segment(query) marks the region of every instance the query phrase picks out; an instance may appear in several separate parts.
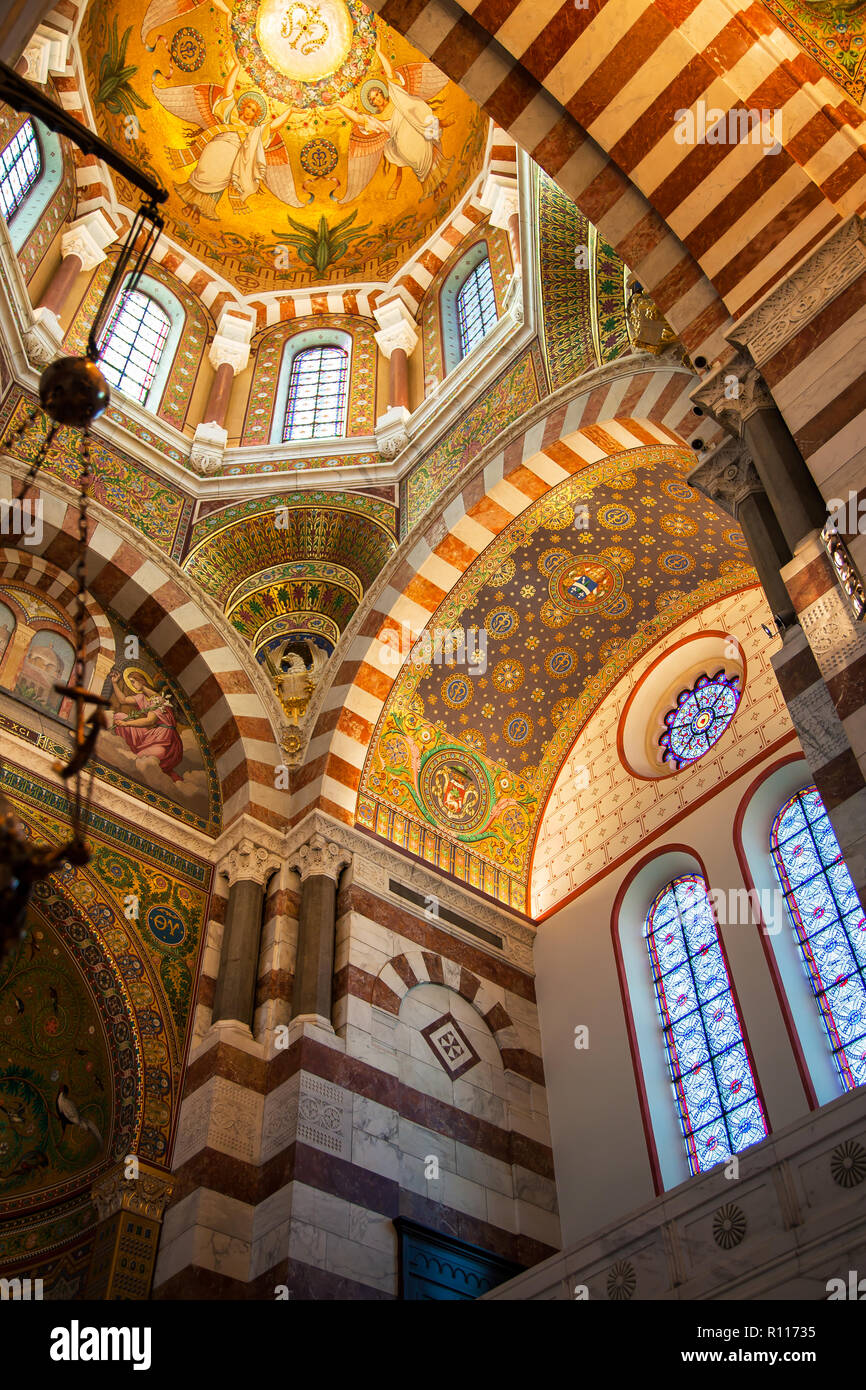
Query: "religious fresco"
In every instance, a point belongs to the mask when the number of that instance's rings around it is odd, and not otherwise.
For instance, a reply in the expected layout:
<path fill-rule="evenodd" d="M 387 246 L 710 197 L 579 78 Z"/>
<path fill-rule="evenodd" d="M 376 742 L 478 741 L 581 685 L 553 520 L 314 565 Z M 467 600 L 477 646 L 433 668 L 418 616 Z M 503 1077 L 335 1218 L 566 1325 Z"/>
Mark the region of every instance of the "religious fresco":
<path fill-rule="evenodd" d="M 107 727 L 99 734 L 93 766 L 95 775 L 160 810 L 212 835 L 218 833 L 221 823 L 221 796 L 216 768 L 206 738 L 181 689 L 164 673 L 144 641 L 132 634 L 118 616 L 107 610 L 117 659 L 100 692 L 111 701 L 106 714 Z M 69 751 L 61 722 L 46 725 L 41 713 L 63 721 L 69 717 L 69 701 L 62 702 L 52 686 L 68 678 L 74 659 L 69 620 L 63 610 L 22 585 L 0 586 L 9 603 L 0 603 L 0 726 L 4 731 L 66 757 Z M 29 625 L 50 621 L 53 629 L 39 627 L 32 633 Z M 69 638 L 53 630 L 65 624 Z M 12 650 L 10 620 L 17 639 Z M 23 617 L 18 618 L 9 604 L 18 608 Z M 125 657 L 126 650 L 137 650 L 137 655 Z"/>
<path fill-rule="evenodd" d="M 86 868 L 65 867 L 35 889 L 26 938 L 0 962 L 0 1268 L 26 1258 L 30 1275 L 46 1277 L 46 1289 L 61 1281 L 56 1297 L 80 1293 L 87 1266 L 88 1234 L 97 1220 L 89 1197 L 93 1181 L 111 1164 L 129 1153 L 167 1167 L 211 877 L 210 865 L 116 820 L 109 821 L 96 809 L 87 832 L 94 856 Z M 7 763 L 0 772 L 3 788 L 28 831 L 38 843 L 58 843 L 67 837 L 69 806 L 55 786 Z"/>
<path fill-rule="evenodd" d="M 763 0 L 766 8 L 847 94 L 862 104 L 866 93 L 866 0 Z"/>
<path fill-rule="evenodd" d="M 183 0 L 154 0 L 143 6 L 128 0 L 91 0 L 81 33 L 88 85 L 100 132 L 170 189 L 166 230 L 194 254 L 230 278 L 242 293 L 332 281 L 388 279 L 456 205 L 463 189 L 480 170 L 488 122 L 472 101 L 359 0 L 216 0 L 211 5 Z M 119 180 L 120 199 L 134 204 L 132 190 Z"/>
<path fill-rule="evenodd" d="M 526 886 L 537 823 L 552 784 L 578 732 L 608 690 L 636 659 L 693 611 L 755 582 L 743 536 L 729 518 L 683 481 L 695 464 L 690 451 L 659 446 L 627 451 L 568 478 L 518 516 L 465 572 L 428 624 L 428 629 L 464 634 L 468 650 L 472 632 L 486 633 L 486 664 L 457 660 L 449 649 L 405 663 L 389 695 L 370 746 L 359 791 L 357 823 L 520 910 L 526 910 Z"/>

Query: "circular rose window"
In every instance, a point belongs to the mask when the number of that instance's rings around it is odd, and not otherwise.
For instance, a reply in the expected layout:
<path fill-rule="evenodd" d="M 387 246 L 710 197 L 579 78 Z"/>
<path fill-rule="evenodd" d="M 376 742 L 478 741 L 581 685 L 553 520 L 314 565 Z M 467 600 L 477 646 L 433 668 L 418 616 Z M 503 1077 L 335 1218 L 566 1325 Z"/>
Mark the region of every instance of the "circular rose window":
<path fill-rule="evenodd" d="M 662 749 L 663 762 L 673 762 L 677 771 L 700 758 L 716 743 L 728 727 L 734 715 L 741 696 L 739 675 L 727 676 L 722 669 L 711 676 L 706 674 L 699 675 L 691 687 L 682 691 L 677 698 L 675 706 L 664 715 L 664 730 L 657 741 Z"/>

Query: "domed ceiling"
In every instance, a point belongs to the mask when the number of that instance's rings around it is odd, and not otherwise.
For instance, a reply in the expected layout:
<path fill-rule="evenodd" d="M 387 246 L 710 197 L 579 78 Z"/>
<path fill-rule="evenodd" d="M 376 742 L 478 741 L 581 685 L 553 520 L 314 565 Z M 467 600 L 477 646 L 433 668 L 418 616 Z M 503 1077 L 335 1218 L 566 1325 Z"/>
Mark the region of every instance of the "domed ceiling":
<path fill-rule="evenodd" d="M 455 663 L 452 650 L 430 648 L 431 658 L 406 661 L 387 700 L 367 757 L 357 805 L 359 823 L 522 910 L 536 830 L 548 793 L 576 735 L 608 690 L 642 653 L 704 605 L 756 582 L 742 533 L 723 512 L 684 482 L 694 458 L 688 450 L 649 446 L 606 459 L 558 485 L 508 525 L 467 570 L 427 626 L 430 631 L 470 633 L 486 634 L 486 650 L 480 660 Z"/>
<path fill-rule="evenodd" d="M 81 35 L 89 94 L 100 133 L 169 189 L 165 231 L 244 294 L 314 283 L 387 281 L 453 208 L 482 165 L 487 121 L 475 104 L 359 0 L 215 0 L 212 5 L 186 0 L 91 0 Z M 118 197 L 133 208 L 139 201 L 134 189 L 118 178 Z"/>

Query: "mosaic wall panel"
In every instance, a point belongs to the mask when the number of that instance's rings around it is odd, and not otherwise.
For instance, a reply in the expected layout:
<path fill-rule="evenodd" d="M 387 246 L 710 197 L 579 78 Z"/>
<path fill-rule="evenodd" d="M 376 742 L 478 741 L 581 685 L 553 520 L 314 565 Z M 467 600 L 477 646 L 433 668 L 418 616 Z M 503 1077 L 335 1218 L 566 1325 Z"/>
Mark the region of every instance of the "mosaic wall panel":
<path fill-rule="evenodd" d="M 210 865 L 96 814 L 88 830 L 92 861 L 82 869 L 66 866 L 35 890 L 28 938 L 0 964 L 0 1174 L 2 1178 L 0 1268 L 26 1257 L 28 1274 L 41 1274 L 59 1297 L 81 1289 L 94 1214 L 88 1197 L 93 1180 L 112 1163 L 130 1152 L 167 1166 L 181 1080 L 181 1070 L 210 887 Z M 59 843 L 68 836 L 69 807 L 62 790 L 7 763 L 0 777 L 17 813 L 37 842 Z"/>
<path fill-rule="evenodd" d="M 624 267 L 621 260 L 553 180 L 537 168 L 535 184 L 536 225 L 539 249 L 538 280 L 542 319 L 542 337 L 552 390 L 630 350 L 625 314 Z"/>
<path fill-rule="evenodd" d="M 345 506 L 373 519 L 396 535 L 397 515 L 395 506 L 388 501 L 358 493 L 314 492 L 290 495 L 278 493 L 263 497 L 234 502 L 227 506 L 220 506 L 195 520 L 190 537 L 190 551 L 211 534 L 261 512 L 271 512 L 275 508 L 305 499 L 312 505 Z"/>
<path fill-rule="evenodd" d="M 605 694 L 640 655 L 695 610 L 756 582 L 742 535 L 727 516 L 684 483 L 694 459 L 688 450 L 652 447 L 623 452 L 566 480 L 516 518 L 469 568 L 431 619 L 429 628 L 487 633 L 486 663 L 435 661 L 404 666 L 387 700 L 368 754 L 357 803 L 359 823 L 478 887 L 525 911 L 527 877 L 539 811 L 576 735 Z"/>
<path fill-rule="evenodd" d="M 374 432 L 376 409 L 376 380 L 378 351 L 374 336 L 376 329 L 372 320 L 347 315 L 314 315 L 300 318 L 278 325 L 264 333 L 259 340 L 241 440 L 241 446 L 269 443 L 284 349 L 291 338 L 310 329 L 332 328 L 349 334 L 353 341 L 351 360 L 347 424 L 347 436 L 370 435 Z M 318 466 L 312 459 L 307 466 Z"/>
<path fill-rule="evenodd" d="M 505 296 L 513 269 L 508 235 L 505 231 L 487 224 L 470 233 L 437 273 L 427 290 L 420 306 L 419 319 L 421 331 L 425 381 L 425 389 L 445 376 L 440 297 L 442 286 L 455 263 L 481 240 L 486 242 L 494 287 L 498 316 L 503 313 Z"/>
<path fill-rule="evenodd" d="M 857 3 L 821 4 L 808 0 L 762 0 L 766 7 L 775 18 L 820 65 L 829 76 L 849 95 L 862 105 L 866 91 L 866 7 Z"/>
<path fill-rule="evenodd" d="M 478 402 L 409 475 L 406 483 L 404 512 L 408 529 L 415 525 L 464 465 L 472 461 L 501 430 L 511 424 L 541 399 L 547 390 L 541 354 L 534 343 L 516 364 L 508 369 Z"/>
<path fill-rule="evenodd" d="M 183 428 L 189 408 L 192 391 L 209 338 L 215 328 L 198 297 L 190 292 L 182 282 L 153 261 L 147 267 L 147 276 L 168 288 L 182 304 L 185 314 L 183 329 L 156 415 L 179 429 Z M 106 258 L 97 269 L 77 310 L 64 340 L 64 349 L 73 356 L 85 353 L 89 331 L 113 270 L 116 257 L 110 250 Z"/>
<path fill-rule="evenodd" d="M 95 474 L 90 496 L 97 502 L 135 527 L 174 560 L 181 557 L 194 500 L 166 482 L 140 462 L 101 441 L 95 434 L 91 439 L 91 465 Z M 35 398 L 15 387 L 0 408 L 0 443 L 6 452 L 28 464 L 33 462 L 47 431 L 47 417 L 39 410 L 33 424 L 23 436 L 11 443 L 8 437 L 23 423 L 35 404 Z M 81 431 L 63 428 L 58 433 L 56 443 L 43 467 L 45 473 L 76 485 L 80 472 Z"/>

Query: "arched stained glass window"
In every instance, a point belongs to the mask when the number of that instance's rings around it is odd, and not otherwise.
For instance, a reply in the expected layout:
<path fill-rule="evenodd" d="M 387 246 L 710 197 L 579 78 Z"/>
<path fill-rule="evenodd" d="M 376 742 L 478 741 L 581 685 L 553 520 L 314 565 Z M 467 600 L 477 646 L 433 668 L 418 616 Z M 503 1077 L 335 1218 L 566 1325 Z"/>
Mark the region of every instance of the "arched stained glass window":
<path fill-rule="evenodd" d="M 144 403 L 153 382 L 172 322 L 158 303 L 148 295 L 137 290 L 122 295 L 117 303 L 101 340 L 99 365 L 109 385 Z"/>
<path fill-rule="evenodd" d="M 461 357 L 465 357 L 486 335 L 497 321 L 496 299 L 489 259 L 485 255 L 465 279 L 457 295 L 456 303 L 459 331 Z"/>
<path fill-rule="evenodd" d="M 296 354 L 292 362 L 287 406 L 282 441 L 339 437 L 345 435 L 348 394 L 349 356 L 345 349 L 334 345 L 308 347 Z"/>
<path fill-rule="evenodd" d="M 781 809 L 773 824 L 770 842 L 772 856 L 810 982 L 844 1090 L 866 1083 L 866 918 L 818 789 L 813 786 L 795 794 Z"/>
<path fill-rule="evenodd" d="M 679 693 L 675 706 L 664 715 L 665 728 L 658 741 L 663 750 L 662 759 L 673 761 L 678 771 L 703 756 L 721 737 L 731 722 L 740 699 L 739 676 L 727 676 L 721 669 L 712 676 L 704 674 L 698 677 L 693 686 Z"/>
<path fill-rule="evenodd" d="M 708 894 L 705 881 L 700 874 L 686 874 L 673 880 L 656 896 L 646 919 L 645 934 L 675 1099 L 691 1172 L 702 1172 L 766 1137 L 768 1133 Z"/>
<path fill-rule="evenodd" d="M 23 123 L 0 153 L 0 212 L 8 223 L 26 198 L 27 194 L 39 177 L 42 169 L 42 160 L 39 142 L 33 122 L 28 119 Z"/>

